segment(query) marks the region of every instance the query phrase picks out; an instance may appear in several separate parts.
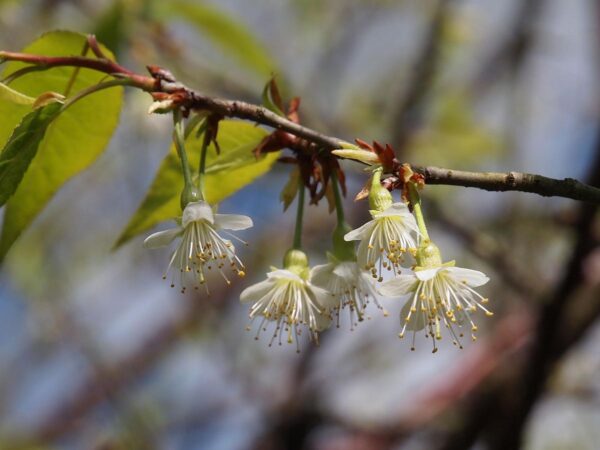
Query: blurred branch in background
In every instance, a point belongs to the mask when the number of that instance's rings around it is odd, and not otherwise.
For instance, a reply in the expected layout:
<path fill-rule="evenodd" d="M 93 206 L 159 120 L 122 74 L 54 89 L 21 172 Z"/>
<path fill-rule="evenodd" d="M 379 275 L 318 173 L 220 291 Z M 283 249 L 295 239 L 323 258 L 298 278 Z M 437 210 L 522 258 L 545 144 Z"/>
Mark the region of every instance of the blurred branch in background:
<path fill-rule="evenodd" d="M 95 373 L 92 377 L 80 384 L 78 388 L 72 392 L 71 396 L 50 417 L 48 421 L 40 426 L 33 434 L 36 441 L 45 442 L 52 442 L 75 430 L 82 422 L 89 412 L 104 402 L 118 396 L 144 373 L 150 370 L 161 358 L 165 357 L 182 338 L 202 325 L 207 318 L 212 318 L 208 311 L 215 313 L 222 312 L 227 305 L 227 302 L 220 302 L 210 305 L 196 298 L 189 298 L 186 307 L 175 321 L 166 323 L 158 329 L 134 351 L 123 360 L 114 362 Z M 222 297 L 223 291 L 215 292 L 215 298 Z"/>
<path fill-rule="evenodd" d="M 445 230 L 458 237 L 463 241 L 469 251 L 493 268 L 511 288 L 525 298 L 535 297 L 541 293 L 542 287 L 531 278 L 525 267 L 520 267 L 519 262 L 513 261 L 509 250 L 503 246 L 489 234 L 471 228 L 460 222 L 460 220 L 442 209 L 439 201 L 431 200 L 428 203 L 428 208 L 436 219 Z"/>
<path fill-rule="evenodd" d="M 399 155 L 404 155 L 404 149 L 411 134 L 420 122 L 424 104 L 434 84 L 439 66 L 442 41 L 444 31 L 447 26 L 448 17 L 451 13 L 451 5 L 454 0 L 438 0 L 433 7 L 432 16 L 421 45 L 421 49 L 413 66 L 409 71 L 409 78 L 402 90 L 402 95 L 395 107 L 395 111 L 391 113 L 391 141 Z"/>
<path fill-rule="evenodd" d="M 84 433 L 108 436 L 105 448 L 227 448 L 349 450 L 367 449 L 436 448 L 463 450 L 479 445 L 494 450 L 524 448 L 523 435 L 547 390 L 547 382 L 598 321 L 600 306 L 598 284 L 598 190 L 600 183 L 600 143 L 595 147 L 596 161 L 587 187 L 562 179 L 588 160 L 585 143 L 542 122 L 541 133 L 561 143 L 562 156 L 545 150 L 533 168 L 554 178 L 532 178 L 504 170 L 507 163 L 519 168 L 525 147 L 518 132 L 514 147 L 497 156 L 478 143 L 472 161 L 499 171 L 489 176 L 449 150 L 449 136 L 440 131 L 436 151 L 449 159 L 450 164 L 433 160 L 419 170 L 433 183 L 556 194 L 591 201 L 574 211 L 554 201 L 523 195 L 524 202 L 507 211 L 503 197 L 455 188 L 456 198 L 435 187 L 426 190 L 427 209 L 464 254 L 473 255 L 496 273 L 490 299 L 498 301 L 493 323 L 477 343 L 442 360 L 444 351 L 425 361 L 396 342 L 387 347 L 378 342 L 380 331 L 393 341 L 399 309 L 378 329 L 343 334 L 343 350 L 336 335 L 323 333 L 320 347 L 305 347 L 299 356 L 263 351 L 264 343 L 231 332 L 245 320 L 232 293 L 216 292 L 217 303 L 193 296 L 168 299 L 183 304 L 175 317 L 155 323 L 124 357 L 112 358 L 98 349 L 95 342 L 70 314 L 68 303 L 53 305 L 64 339 L 52 343 L 52 352 L 69 342 L 86 355 L 95 371 L 78 379 L 69 395 L 49 407 L 52 412 L 27 438 L 57 446 Z M 311 110 L 300 110 L 314 129 L 301 127 L 255 106 L 216 98 L 206 92 L 257 102 L 256 79 L 268 78 L 270 70 L 244 63 L 244 54 L 227 52 L 227 36 L 210 33 L 210 21 L 194 20 L 195 15 L 153 16 L 151 1 L 80 2 L 51 0 L 39 3 L 41 8 L 0 1 L 0 37 L 13 33 L 29 40 L 31 32 L 21 25 L 26 18 L 32 29 L 76 23 L 87 32 L 112 13 L 134 32 L 122 35 L 113 34 L 119 21 L 110 23 L 105 36 L 119 37 L 119 59 L 131 63 L 155 62 L 174 69 L 180 79 L 203 88 L 193 96 L 200 106 L 294 132 L 332 150 L 342 141 L 314 130 L 324 130 L 337 136 L 354 136 L 357 114 L 365 128 L 384 121 L 401 160 L 419 157 L 412 140 L 421 128 L 439 126 L 429 117 L 430 107 L 457 90 L 462 101 L 448 104 L 454 114 L 458 105 L 471 105 L 482 93 L 493 107 L 483 106 L 470 126 L 481 131 L 480 118 L 506 99 L 494 93 L 508 71 L 511 92 L 528 100 L 540 93 L 515 89 L 523 66 L 540 56 L 537 27 L 553 3 L 540 0 L 506 1 L 512 12 L 506 21 L 496 14 L 506 2 L 474 1 L 482 18 L 500 22 L 502 33 L 476 35 L 467 53 L 490 34 L 491 50 L 479 61 L 470 60 L 454 79 L 460 86 L 438 82 L 447 71 L 444 31 L 460 13 L 463 2 L 448 0 L 418 2 L 426 22 L 403 2 L 380 0 L 366 8 L 358 2 L 336 2 L 330 10 L 315 0 L 291 2 L 184 2 L 209 15 L 215 11 L 262 35 L 269 51 L 278 55 L 286 92 L 302 86 L 316 100 L 333 85 L 342 94 L 348 74 L 338 77 L 341 64 L 353 60 L 365 41 L 398 47 L 398 25 L 387 35 L 385 19 L 401 17 L 424 31 L 410 35 L 410 50 L 398 49 L 400 63 L 414 50 L 411 64 L 395 64 L 394 72 L 406 73 L 391 115 L 362 118 L 359 102 L 330 120 L 318 103 L 305 97 Z M 216 362 L 226 367 L 225 387 L 209 385 L 202 391 L 215 397 L 214 404 L 201 395 L 191 399 L 200 407 L 180 413 L 180 397 L 168 404 L 157 399 L 164 421 L 127 420 L 138 389 L 162 363 L 199 329 L 203 335 L 194 342 L 203 372 Z M 280 167 L 269 180 L 231 202 L 244 206 L 265 229 L 248 266 L 257 272 L 279 257 L 276 238 L 291 226 L 281 218 L 277 195 L 284 182 Z M 568 212 L 560 230 L 531 258 L 516 252 L 544 240 L 536 235 Z M 399 403 L 410 402 L 408 409 L 394 405 L 376 414 L 372 406 L 382 399 L 352 383 L 362 379 Z M 8 370 L 0 381 L 3 399 L 22 381 L 21 373 L 30 369 L 24 364 L 16 374 Z M 388 86 L 364 86 L 374 105 L 390 104 Z M 135 205 L 143 191 L 120 185 L 117 198 Z M 558 23 L 573 34 L 582 30 L 580 19 L 564 15 Z M 230 422 L 232 416 L 250 406 L 254 418 L 252 425 Z M 141 159 L 128 161 L 136 173 L 153 171 L 155 162 Z M 329 236 L 316 236 L 313 229 L 308 235 L 320 259 Z M 354 67 L 380 67 L 385 62 L 370 53 Z M 531 235 L 518 229 L 519 213 L 533 222 Z M 147 104 L 141 104 L 127 120 L 142 123 Z M 564 101 L 542 106 L 572 112 L 573 104 Z M 329 221 L 325 212 L 310 207 L 316 224 Z M 545 81 L 544 89 L 571 92 L 569 83 L 554 85 Z M 337 389 L 348 402 L 340 406 L 331 400 L 331 391 Z M 157 120 L 141 132 L 156 140 Z M 145 155 L 148 149 L 139 143 L 126 153 Z M 327 380 L 314 381 L 317 373 L 328 364 Z M 358 189 L 363 180 L 348 177 L 350 191 Z M 434 167 L 438 165 L 474 169 L 468 173 Z M 118 439 L 120 430 L 129 427 L 132 439 Z M 580 107 L 597 122 L 598 108 L 587 109 Z M 56 256 L 48 256 L 43 265 L 58 266 Z M 100 214 L 119 215 L 113 204 Z M 168 387 L 191 397 L 183 385 Z M 142 270 L 132 255 L 129 270 Z M 338 96 L 327 92 L 326 101 L 339 102 Z M 9 400 L 3 408 L 3 417 L 10 413 Z M 315 23 L 328 28 L 314 34 Z M 408 393 L 399 390 L 417 380 Z M 35 278 L 29 265 L 21 270 Z M 572 65 L 571 72 L 581 72 L 583 67 Z M 211 58 L 215 50 L 227 58 Z M 31 359 L 51 351 L 40 349 Z M 398 372 L 398 367 L 415 369 L 411 372 Z M 205 41 L 216 47 L 206 52 Z M 187 52 L 189 42 L 200 44 Z M 569 154 L 570 165 L 559 157 Z M 11 435 L 3 427 L 1 438 Z M 117 136 L 115 146 L 125 146 Z M 461 138 L 465 128 L 456 127 Z M 314 20 L 328 13 L 325 21 Z"/>
<path fill-rule="evenodd" d="M 535 25 L 547 2 L 546 0 L 523 0 L 517 4 L 517 10 L 514 14 L 512 24 L 509 24 L 508 29 L 490 52 L 487 58 L 481 65 L 474 78 L 473 82 L 469 84 L 475 95 L 481 94 L 483 90 L 493 87 L 505 70 L 509 75 L 509 82 L 514 85 L 517 81 L 517 74 L 523 65 L 534 44 L 536 29 Z"/>
<path fill-rule="evenodd" d="M 598 246 L 600 242 L 597 235 L 597 205 L 581 205 L 578 221 L 574 226 L 575 239 L 574 249 L 561 280 L 546 300 L 539 302 L 541 309 L 537 314 L 532 344 L 524 350 L 531 355 L 522 359 L 519 366 L 510 368 L 508 377 L 490 386 L 484 386 L 474 395 L 474 399 L 462 423 L 441 447 L 444 450 L 455 450 L 469 448 L 482 437 L 487 440 L 489 448 L 496 450 L 508 450 L 522 448 L 523 430 L 530 413 L 540 395 L 552 370 L 560 359 L 585 333 L 598 317 L 599 311 L 592 311 L 592 315 L 585 320 L 577 322 L 571 331 L 565 334 L 570 335 L 567 341 L 560 342 L 559 338 L 563 333 L 563 320 L 576 291 L 586 284 L 584 273 L 584 267 L 589 256 Z M 589 179 L 591 185 L 600 187 L 600 139 L 596 151 L 596 161 L 592 167 Z"/>

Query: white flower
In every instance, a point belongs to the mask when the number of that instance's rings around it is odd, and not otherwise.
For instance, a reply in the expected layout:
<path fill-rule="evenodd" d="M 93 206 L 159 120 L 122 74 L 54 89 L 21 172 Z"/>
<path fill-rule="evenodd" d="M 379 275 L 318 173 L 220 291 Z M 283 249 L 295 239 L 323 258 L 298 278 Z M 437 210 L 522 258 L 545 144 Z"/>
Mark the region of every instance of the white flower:
<path fill-rule="evenodd" d="M 358 264 L 366 270 L 370 270 L 373 277 L 382 281 L 382 269 L 386 268 L 397 274 L 400 268 L 400 264 L 403 260 L 403 254 L 409 250 L 414 251 L 417 244 L 413 235 L 418 235 L 418 227 L 413 216 L 404 203 L 400 202 L 393 204 L 382 211 L 370 210 L 373 220 L 348 233 L 344 237 L 345 241 L 360 240 L 357 256 Z M 378 268 L 375 266 L 379 262 Z"/>
<path fill-rule="evenodd" d="M 384 295 L 392 297 L 410 294 L 411 297 L 404 306 L 401 313 L 401 317 L 404 321 L 399 337 L 403 338 L 407 329 L 413 331 L 412 349 L 413 351 L 416 332 L 425 328 L 426 335 L 433 339 L 433 352 L 437 351 L 436 340 L 441 339 L 441 324 L 448 328 L 454 339 L 454 344 L 462 348 L 460 341 L 463 333 L 454 329 L 455 324 L 460 328 L 466 321 L 471 325 L 472 339 L 476 339 L 475 334 L 477 327 L 470 316 L 478 309 L 483 310 L 488 317 L 494 314 L 484 306 L 489 300 L 483 297 L 473 289 L 488 282 L 489 278 L 483 273 L 475 270 L 455 267 L 452 262 L 424 268 L 415 268 L 414 275 L 402 275 L 381 285 L 380 292 Z"/>
<path fill-rule="evenodd" d="M 252 220 L 248 216 L 227 214 L 214 214 L 209 204 L 205 201 L 191 202 L 185 207 L 182 217 L 181 226 L 152 234 L 144 242 L 144 246 L 148 248 L 156 248 L 168 245 L 176 238 L 181 236 L 181 241 L 172 255 L 163 279 L 172 268 L 178 270 L 182 292 L 186 292 L 185 278 L 191 275 L 194 279 L 194 286 L 197 290 L 200 283 L 205 285 L 206 279 L 205 268 L 211 270 L 214 264 L 229 285 L 230 282 L 222 269 L 227 263 L 240 276 L 244 276 L 244 266 L 235 253 L 235 248 L 229 240 L 223 239 L 216 230 L 242 230 L 253 226 Z M 175 285 L 172 275 L 171 287 Z M 228 233 L 232 237 L 236 237 Z"/>
<path fill-rule="evenodd" d="M 267 279 L 245 289 L 241 294 L 240 299 L 242 303 L 252 303 L 249 314 L 251 319 L 262 318 L 256 337 L 258 339 L 261 331 L 266 331 L 266 323 L 271 321 L 276 323 L 276 328 L 269 344 L 270 347 L 277 337 L 281 346 L 283 333 L 287 333 L 287 342 L 291 343 L 295 340 L 298 349 L 298 338 L 302 333 L 302 326 L 308 327 L 311 339 L 318 343 L 318 332 L 328 328 L 332 319 L 328 312 L 335 300 L 331 293 L 312 284 L 309 280 L 309 276 L 301 276 L 298 270 L 275 269 L 267 274 Z"/>
<path fill-rule="evenodd" d="M 336 303 L 333 308 L 337 316 L 337 325 L 339 328 L 340 315 L 343 308 L 348 308 L 351 331 L 356 324 L 356 319 L 361 322 L 364 318 L 364 312 L 371 298 L 379 309 L 383 309 L 377 299 L 377 294 L 373 284 L 372 279 L 365 271 L 361 270 L 357 263 L 353 261 L 337 261 L 330 258 L 332 262 L 322 265 L 315 266 L 311 272 L 311 282 L 316 285 L 321 287 L 332 293 L 335 297 Z M 387 311 L 384 311 L 384 315 L 387 315 Z"/>

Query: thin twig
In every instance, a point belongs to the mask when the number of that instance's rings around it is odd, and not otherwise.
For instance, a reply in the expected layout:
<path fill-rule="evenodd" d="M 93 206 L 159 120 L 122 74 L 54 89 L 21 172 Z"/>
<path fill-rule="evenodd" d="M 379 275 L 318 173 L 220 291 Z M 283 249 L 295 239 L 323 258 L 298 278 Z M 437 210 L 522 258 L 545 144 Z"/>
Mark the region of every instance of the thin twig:
<path fill-rule="evenodd" d="M 131 86 L 153 93 L 176 94 L 177 105 L 186 109 L 209 111 L 223 116 L 244 119 L 285 131 L 309 141 L 327 150 L 331 150 L 342 147 L 346 142 L 339 138 L 326 135 L 293 122 L 261 106 L 241 101 L 216 98 L 195 91 L 178 82 L 136 74 L 108 59 L 94 59 L 82 57 L 50 57 L 11 52 L 0 51 L 0 59 L 19 61 L 49 68 L 63 66 L 84 67 L 106 73 L 116 77 L 129 79 Z M 473 187 L 493 191 L 518 191 L 535 193 L 544 196 L 557 196 L 600 204 L 600 189 L 580 182 L 571 178 L 560 180 L 537 175 L 511 171 L 504 173 L 482 172 L 471 172 L 434 167 L 414 167 L 416 171 L 424 175 L 426 183 Z"/>
<path fill-rule="evenodd" d="M 507 172 L 470 172 L 429 166 L 427 167 L 412 167 L 415 171 L 424 175 L 427 184 L 455 185 L 455 186 L 472 187 L 490 191 L 517 191 L 533 193 L 543 196 L 557 196 L 594 203 L 600 203 L 600 188 L 585 184 L 572 178 L 558 179 L 551 178 L 540 175 L 511 171 Z"/>

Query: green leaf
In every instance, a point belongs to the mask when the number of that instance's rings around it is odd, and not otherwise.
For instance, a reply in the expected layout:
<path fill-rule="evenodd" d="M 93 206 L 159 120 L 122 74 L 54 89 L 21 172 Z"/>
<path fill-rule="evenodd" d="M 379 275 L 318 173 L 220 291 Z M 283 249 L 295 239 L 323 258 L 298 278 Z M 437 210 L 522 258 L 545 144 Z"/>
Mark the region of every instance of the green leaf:
<path fill-rule="evenodd" d="M 242 23 L 233 18 L 227 13 L 212 5 L 204 3 L 194 3 L 184 0 L 176 0 L 162 3 L 162 7 L 167 8 L 166 13 L 174 17 L 188 21 L 202 34 L 212 41 L 212 43 L 245 67 L 263 78 L 270 76 L 275 71 L 276 66 L 266 50 L 253 33 Z"/>
<path fill-rule="evenodd" d="M 106 147 L 117 124 L 122 102 L 122 87 L 100 91 L 82 99 L 58 116 L 49 126 L 37 152 L 16 191 L 6 204 L 3 227 L 0 239 L 0 262 L 13 243 L 29 225 L 63 184 L 93 163 Z M 35 98 L 46 92 L 64 93 L 74 71 L 73 67 L 59 67 L 32 73 L 11 82 L 11 88 Z M 82 34 L 64 31 L 55 31 L 43 35 L 23 50 L 28 53 L 52 56 L 80 55 L 87 38 Z M 6 142 L 15 127 L 31 108 L 17 107 L 11 103 L 0 100 L 0 143 Z M 88 69 L 80 69 L 71 91 L 72 95 L 85 88 L 99 83 L 107 75 Z M 27 65 L 17 62 L 11 62 L 6 67 L 5 76 Z M 105 54 L 110 55 L 109 51 L 103 47 Z"/>
<path fill-rule="evenodd" d="M 291 172 L 288 180 L 286 184 L 280 194 L 280 199 L 283 203 L 283 211 L 285 212 L 291 204 L 296 196 L 298 192 L 298 187 L 300 176 L 300 172 L 297 166 Z"/>
<path fill-rule="evenodd" d="M 278 88 L 274 77 L 270 77 L 272 78 L 268 81 L 263 89 L 262 96 L 262 103 L 266 108 L 279 115 L 285 118 L 285 115 L 282 110 L 282 103 Z"/>
<path fill-rule="evenodd" d="M 11 195 L 15 192 L 32 160 L 36 154 L 48 127 L 52 121 L 56 118 L 60 111 L 61 107 L 60 103 L 53 103 L 30 113 L 26 116 L 15 130 L 0 155 L 0 206 L 4 205 Z"/>
<path fill-rule="evenodd" d="M 0 83 L 0 102 L 8 101 L 18 105 L 32 105 L 35 99 L 12 89 L 8 86 L 3 83 Z"/>
<path fill-rule="evenodd" d="M 252 151 L 268 133 L 263 129 L 245 122 L 230 120 L 224 120 L 219 123 L 218 140 L 221 152 L 218 156 L 213 143 L 209 146 L 206 163 L 205 190 L 207 201 L 212 204 L 220 202 L 268 171 L 279 156 L 279 152 L 270 153 L 257 160 Z M 181 215 L 179 197 L 183 187 L 182 168 L 175 149 L 172 145 L 170 151 L 164 160 L 146 196 L 114 246 L 118 247 L 134 236 L 148 230 L 161 221 L 169 220 Z M 186 139 L 186 148 L 191 168 L 197 168 L 199 164 L 199 157 L 202 139 L 197 139 L 192 132 Z"/>

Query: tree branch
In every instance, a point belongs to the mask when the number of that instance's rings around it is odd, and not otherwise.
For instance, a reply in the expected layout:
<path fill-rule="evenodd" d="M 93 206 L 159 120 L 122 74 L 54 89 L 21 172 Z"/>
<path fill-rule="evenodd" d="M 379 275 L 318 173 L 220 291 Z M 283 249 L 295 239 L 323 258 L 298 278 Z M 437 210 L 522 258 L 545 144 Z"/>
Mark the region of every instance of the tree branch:
<path fill-rule="evenodd" d="M 12 52 L 0 51 L 0 61 L 18 61 L 48 68 L 62 66 L 83 67 L 105 73 L 118 78 L 126 78 L 130 80 L 130 85 L 151 93 L 171 94 L 175 105 L 190 110 L 204 110 L 224 116 L 244 119 L 291 133 L 329 151 L 343 146 L 345 141 L 339 138 L 326 135 L 293 122 L 261 106 L 245 102 L 212 97 L 193 90 L 174 80 L 169 72 L 155 67 L 150 67 L 152 77 L 137 74 L 108 59 L 98 59 L 83 57 L 51 57 Z M 544 196 L 556 196 L 600 204 L 600 189 L 580 182 L 571 178 L 560 180 L 537 175 L 517 172 L 498 173 L 488 172 L 471 172 L 434 167 L 414 167 L 415 171 L 424 175 L 426 183 L 472 187 L 493 191 L 517 191 L 534 193 Z"/>
<path fill-rule="evenodd" d="M 412 167 L 415 171 L 424 175 L 426 183 L 431 184 L 451 185 L 477 188 L 490 191 L 517 191 L 533 193 L 543 196 L 557 196 L 594 203 L 600 203 L 600 189 L 596 187 L 582 183 L 572 178 L 554 179 L 540 175 L 510 171 L 505 173 L 493 172 L 472 172 L 433 167 Z"/>

